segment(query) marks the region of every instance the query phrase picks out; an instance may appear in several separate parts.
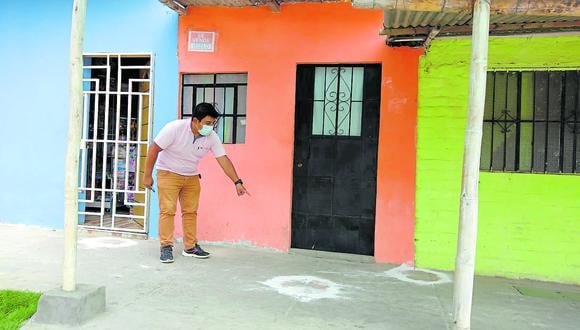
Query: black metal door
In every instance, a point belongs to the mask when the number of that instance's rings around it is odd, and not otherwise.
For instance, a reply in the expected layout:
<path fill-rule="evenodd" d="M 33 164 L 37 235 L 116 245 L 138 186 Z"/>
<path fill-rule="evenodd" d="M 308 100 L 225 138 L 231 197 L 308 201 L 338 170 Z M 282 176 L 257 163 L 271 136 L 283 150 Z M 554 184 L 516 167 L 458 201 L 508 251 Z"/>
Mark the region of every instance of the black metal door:
<path fill-rule="evenodd" d="M 368 255 L 374 255 L 374 243 L 377 158 L 379 124 L 381 65 L 347 65 L 321 66 L 299 65 L 297 72 L 297 86 L 295 126 L 292 226 L 292 247 L 317 250 Z"/>

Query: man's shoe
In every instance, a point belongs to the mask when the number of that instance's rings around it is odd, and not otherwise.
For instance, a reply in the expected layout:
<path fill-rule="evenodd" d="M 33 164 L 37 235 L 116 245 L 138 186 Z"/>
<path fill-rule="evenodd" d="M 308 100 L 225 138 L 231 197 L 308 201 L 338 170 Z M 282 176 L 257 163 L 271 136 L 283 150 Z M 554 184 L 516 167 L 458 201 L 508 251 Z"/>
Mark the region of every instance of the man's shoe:
<path fill-rule="evenodd" d="M 194 247 L 183 251 L 181 255 L 188 257 L 193 257 L 201 259 L 205 259 L 209 258 L 210 254 L 202 249 L 197 243 Z"/>
<path fill-rule="evenodd" d="M 170 263 L 174 262 L 173 255 L 172 246 L 165 246 L 161 247 L 160 261 L 163 263 Z"/>

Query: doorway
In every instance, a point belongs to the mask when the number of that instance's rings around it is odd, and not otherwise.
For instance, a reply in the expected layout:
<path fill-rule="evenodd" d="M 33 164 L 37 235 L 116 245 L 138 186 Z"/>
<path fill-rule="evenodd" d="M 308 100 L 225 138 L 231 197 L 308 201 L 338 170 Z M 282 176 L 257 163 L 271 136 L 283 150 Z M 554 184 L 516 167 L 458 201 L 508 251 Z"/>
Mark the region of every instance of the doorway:
<path fill-rule="evenodd" d="M 380 106 L 381 65 L 299 65 L 297 71 L 293 184 L 292 227 L 292 247 L 296 248 L 366 255 L 374 255 L 374 243 L 378 141 Z"/>
<path fill-rule="evenodd" d="M 86 54 L 84 58 L 83 75 L 83 123 L 79 164 L 79 225 L 86 228 L 119 232 L 148 233 L 148 214 L 149 192 L 141 183 L 151 131 L 152 105 L 151 90 L 152 56 L 145 54 Z"/>

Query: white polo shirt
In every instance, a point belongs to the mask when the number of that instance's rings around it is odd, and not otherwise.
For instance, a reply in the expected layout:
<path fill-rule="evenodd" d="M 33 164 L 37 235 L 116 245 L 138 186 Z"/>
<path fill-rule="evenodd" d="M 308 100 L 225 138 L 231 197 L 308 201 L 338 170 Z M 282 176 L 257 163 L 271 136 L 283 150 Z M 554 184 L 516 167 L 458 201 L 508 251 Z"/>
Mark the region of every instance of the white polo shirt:
<path fill-rule="evenodd" d="M 157 162 L 157 169 L 169 171 L 178 174 L 188 176 L 199 175 L 198 163 L 210 150 L 216 158 L 226 155 L 225 150 L 217 134 L 213 131 L 207 137 L 199 136 L 196 138 L 191 130 L 191 118 L 187 118 L 170 122 L 166 124 L 155 138 L 154 141 L 159 147 L 163 149 L 159 154 Z"/>

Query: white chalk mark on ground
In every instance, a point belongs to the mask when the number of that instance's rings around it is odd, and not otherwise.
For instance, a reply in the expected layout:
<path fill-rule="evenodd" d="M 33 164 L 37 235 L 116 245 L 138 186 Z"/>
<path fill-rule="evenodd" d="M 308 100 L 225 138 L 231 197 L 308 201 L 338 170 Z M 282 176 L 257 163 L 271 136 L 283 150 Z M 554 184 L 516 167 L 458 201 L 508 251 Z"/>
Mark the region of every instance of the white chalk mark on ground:
<path fill-rule="evenodd" d="M 418 285 L 436 285 L 440 284 L 451 283 L 451 278 L 447 274 L 430 270 L 424 269 L 414 268 L 405 264 L 403 264 L 398 267 L 389 270 L 384 272 L 381 276 L 385 276 L 397 279 L 401 281 L 410 283 Z"/>
<path fill-rule="evenodd" d="M 90 249 L 105 248 L 122 248 L 129 247 L 137 245 L 137 242 L 133 240 L 115 237 L 94 237 L 92 238 L 84 238 L 79 240 L 78 243 L 84 248 Z"/>
<path fill-rule="evenodd" d="M 281 294 L 289 296 L 301 302 L 308 302 L 321 299 L 335 299 L 346 298 L 341 296 L 342 290 L 345 286 L 339 284 L 325 279 L 312 276 L 279 276 L 260 283 L 267 286 Z"/>

